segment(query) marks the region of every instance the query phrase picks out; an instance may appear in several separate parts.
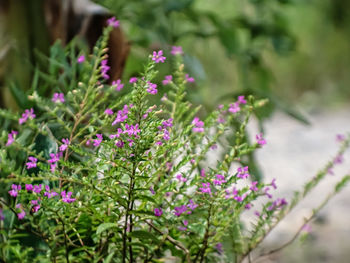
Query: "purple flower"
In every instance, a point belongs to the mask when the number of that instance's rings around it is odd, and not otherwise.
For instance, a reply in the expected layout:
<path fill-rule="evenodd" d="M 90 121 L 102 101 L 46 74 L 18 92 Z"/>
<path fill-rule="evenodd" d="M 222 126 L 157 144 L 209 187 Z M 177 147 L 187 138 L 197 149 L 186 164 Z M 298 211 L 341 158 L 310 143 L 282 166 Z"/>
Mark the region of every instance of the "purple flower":
<path fill-rule="evenodd" d="M 248 203 L 245 205 L 245 209 L 249 210 L 252 206 L 252 204 L 250 203 Z"/>
<path fill-rule="evenodd" d="M 8 146 L 12 144 L 14 141 L 14 137 L 19 133 L 16 131 L 10 131 L 12 132 L 8 134 L 8 140 L 6 144 L 6 146 Z"/>
<path fill-rule="evenodd" d="M 269 187 L 265 187 L 264 192 L 264 193 L 270 200 L 273 196 L 268 192 L 270 189 Z"/>
<path fill-rule="evenodd" d="M 60 102 L 63 103 L 65 102 L 64 93 L 54 93 L 52 100 L 53 102 L 58 103 Z"/>
<path fill-rule="evenodd" d="M 154 195 L 155 195 L 155 192 L 153 187 L 152 186 L 149 188 L 151 193 Z"/>
<path fill-rule="evenodd" d="M 117 21 L 115 17 L 112 17 L 107 20 L 107 25 L 115 28 L 119 27 L 120 23 L 118 19 Z"/>
<path fill-rule="evenodd" d="M 21 186 L 19 185 L 12 184 L 11 189 L 13 189 L 7 192 L 11 195 L 9 196 L 16 197 L 17 197 L 19 189 L 20 190 L 21 190 Z"/>
<path fill-rule="evenodd" d="M 281 199 L 279 198 L 275 200 L 267 209 L 267 211 L 271 211 L 276 209 L 281 208 L 288 204 L 288 202 L 283 198 Z"/>
<path fill-rule="evenodd" d="M 29 192 L 29 191 L 33 191 L 33 189 L 34 189 L 32 184 L 25 184 L 25 190 Z"/>
<path fill-rule="evenodd" d="M 125 143 L 121 140 L 119 140 L 114 144 L 119 148 L 123 148 L 124 144 Z"/>
<path fill-rule="evenodd" d="M 112 109 L 107 108 L 104 112 L 106 115 L 113 115 L 113 113 L 114 113 Z"/>
<path fill-rule="evenodd" d="M 158 217 L 160 217 L 163 213 L 162 209 L 160 208 L 154 208 L 154 215 Z"/>
<path fill-rule="evenodd" d="M 22 113 L 22 118 L 19 119 L 19 123 L 20 125 L 24 123 L 29 119 L 27 118 L 32 119 L 33 119 L 37 116 L 34 113 L 34 111 L 32 107 L 29 111 L 27 108 L 23 114 Z"/>
<path fill-rule="evenodd" d="M 245 104 L 248 102 L 245 100 L 245 96 L 238 96 L 238 103 L 241 104 Z"/>
<path fill-rule="evenodd" d="M 61 192 L 62 202 L 69 203 L 71 203 L 75 201 L 77 200 L 75 198 L 71 198 L 72 192 L 65 193 L 67 192 L 65 191 L 63 191 Z"/>
<path fill-rule="evenodd" d="M 237 102 L 234 103 L 229 105 L 229 107 L 228 111 L 231 113 L 236 113 L 240 111 L 239 103 Z"/>
<path fill-rule="evenodd" d="M 258 184 L 258 181 L 254 181 L 253 183 L 252 181 L 250 188 L 249 187 L 250 190 L 255 192 L 259 190 L 258 187 L 255 186 Z"/>
<path fill-rule="evenodd" d="M 183 51 L 181 46 L 172 46 L 171 54 L 174 55 L 183 55 Z"/>
<path fill-rule="evenodd" d="M 180 182 L 185 182 L 188 180 L 180 174 L 179 173 L 176 177 L 179 181 Z"/>
<path fill-rule="evenodd" d="M 199 121 L 201 120 L 197 117 L 195 117 L 192 122 L 193 125 L 194 123 L 194 127 L 192 129 L 193 132 L 199 132 L 197 133 L 204 132 L 204 123 L 203 121 Z"/>
<path fill-rule="evenodd" d="M 51 188 L 47 185 L 45 185 L 45 189 L 46 191 L 44 192 L 44 196 L 46 196 L 48 198 L 55 197 L 53 196 L 58 196 L 59 194 L 55 192 L 51 192 L 50 189 Z"/>
<path fill-rule="evenodd" d="M 167 58 L 163 56 L 163 51 L 161 50 L 157 51 L 159 52 L 153 51 L 153 53 L 152 60 L 156 62 L 154 63 L 164 63 L 166 59 Z"/>
<path fill-rule="evenodd" d="M 191 83 L 195 82 L 194 78 L 189 76 L 189 74 L 185 74 L 185 78 L 186 82 Z"/>
<path fill-rule="evenodd" d="M 83 55 L 79 56 L 77 59 L 77 63 L 80 64 L 84 62 L 85 60 L 85 56 Z"/>
<path fill-rule="evenodd" d="M 192 199 L 190 199 L 189 202 L 189 204 L 187 204 L 187 207 L 193 211 L 194 209 L 198 207 L 198 205 L 194 203 Z"/>
<path fill-rule="evenodd" d="M 343 163 L 344 160 L 342 155 L 337 155 L 336 158 L 335 158 L 333 163 L 335 164 L 339 164 Z"/>
<path fill-rule="evenodd" d="M 40 193 L 42 189 L 42 185 L 40 184 L 38 185 L 34 185 L 34 189 L 33 192 L 36 193 Z"/>
<path fill-rule="evenodd" d="M 206 176 L 205 174 L 205 170 L 203 167 L 200 172 L 200 176 L 203 178 L 207 177 Z"/>
<path fill-rule="evenodd" d="M 177 228 L 181 231 L 186 231 L 187 229 L 188 221 L 187 220 L 183 220 L 182 222 L 184 226 L 180 226 Z"/>
<path fill-rule="evenodd" d="M 262 216 L 261 215 L 258 211 L 254 211 L 254 214 L 258 217 Z"/>
<path fill-rule="evenodd" d="M 63 152 L 64 151 L 67 149 L 69 144 L 70 144 L 68 138 L 64 138 L 66 139 L 62 139 L 63 144 L 59 147 L 59 150 Z"/>
<path fill-rule="evenodd" d="M 122 88 L 123 90 L 124 84 L 121 84 L 121 80 L 119 78 L 117 81 L 114 81 L 112 82 L 112 86 L 115 86 L 116 91 L 120 91 Z"/>
<path fill-rule="evenodd" d="M 179 216 L 187 211 L 187 206 L 185 205 L 181 205 L 183 206 L 175 207 L 174 210 L 175 210 L 174 213 L 175 215 L 179 217 Z"/>
<path fill-rule="evenodd" d="M 24 218 L 26 214 L 24 210 L 20 210 L 22 211 L 19 213 L 17 213 L 17 216 L 19 220 L 25 219 Z"/>
<path fill-rule="evenodd" d="M 262 137 L 262 133 L 258 134 L 256 136 L 257 143 L 261 146 L 266 144 L 266 140 Z"/>
<path fill-rule="evenodd" d="M 129 79 L 129 83 L 136 83 L 138 80 L 138 78 L 136 77 L 132 77 Z"/>
<path fill-rule="evenodd" d="M 103 60 L 101 62 L 101 74 L 104 79 L 108 80 L 110 78 L 108 74 L 106 73 L 108 72 L 110 68 L 107 64 L 108 60 L 107 62 L 107 59 Z"/>
<path fill-rule="evenodd" d="M 166 75 L 164 80 L 162 82 L 163 85 L 167 85 L 172 82 L 173 77 L 171 76 L 173 75 Z"/>
<path fill-rule="evenodd" d="M 54 163 L 58 162 L 61 156 L 61 154 L 59 153 L 54 154 L 56 153 L 50 153 L 50 157 L 52 157 L 47 161 L 50 163 Z"/>
<path fill-rule="evenodd" d="M 203 193 L 206 193 L 211 194 L 211 192 L 210 183 L 208 182 L 206 183 L 202 183 L 202 186 L 204 187 L 199 188 L 199 191 Z"/>
<path fill-rule="evenodd" d="M 310 224 L 306 224 L 302 227 L 302 231 L 308 233 L 310 233 L 312 230 L 312 228 Z"/>
<path fill-rule="evenodd" d="M 223 247 L 222 243 L 217 243 L 215 247 L 219 254 L 222 254 L 223 252 L 223 248 L 221 247 Z"/>
<path fill-rule="evenodd" d="M 345 135 L 341 134 L 337 134 L 336 137 L 336 141 L 339 142 L 343 142 L 345 139 Z"/>
<path fill-rule="evenodd" d="M 146 86 L 147 88 L 147 92 L 153 95 L 157 94 L 158 90 L 157 89 L 157 85 L 152 83 L 148 81 Z"/>
<path fill-rule="evenodd" d="M 101 134 L 96 134 L 97 139 L 94 139 L 93 142 L 93 146 L 98 147 L 101 143 L 103 139 L 103 135 Z"/>
<path fill-rule="evenodd" d="M 129 110 L 129 106 L 131 109 L 132 105 L 128 106 L 129 105 L 124 105 L 123 110 L 119 110 L 117 113 L 117 115 L 116 119 L 112 122 L 112 126 L 116 125 L 118 123 L 124 122 L 128 117 Z"/>
<path fill-rule="evenodd" d="M 27 168 L 25 169 L 29 169 L 37 167 L 37 158 L 31 156 L 29 157 L 28 158 L 30 162 L 27 162 L 26 164 Z"/>
<path fill-rule="evenodd" d="M 217 178 L 213 180 L 213 184 L 216 185 L 220 185 L 226 182 L 225 177 L 223 175 L 219 174 L 217 174 L 216 177 Z"/>
<path fill-rule="evenodd" d="M 276 180 L 276 178 L 273 178 L 270 184 L 271 184 L 271 186 L 275 189 L 277 189 L 277 186 L 275 182 Z"/>
<path fill-rule="evenodd" d="M 248 166 L 244 166 L 246 167 L 239 167 L 237 170 L 238 173 L 237 176 L 239 178 L 245 179 L 249 177 Z"/>

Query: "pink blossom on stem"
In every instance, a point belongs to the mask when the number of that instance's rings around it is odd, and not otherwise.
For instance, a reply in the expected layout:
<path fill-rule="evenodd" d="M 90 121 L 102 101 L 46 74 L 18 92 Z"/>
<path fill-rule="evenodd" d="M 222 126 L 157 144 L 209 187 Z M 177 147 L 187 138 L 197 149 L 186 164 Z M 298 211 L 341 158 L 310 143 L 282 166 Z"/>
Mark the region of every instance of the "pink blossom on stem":
<path fill-rule="evenodd" d="M 120 79 L 116 80 L 118 81 L 113 81 L 112 84 L 112 86 L 115 86 L 116 91 L 120 91 L 122 88 L 123 90 L 124 84 L 122 84 Z"/>
<path fill-rule="evenodd" d="M 28 158 L 29 162 L 26 163 L 27 168 L 25 169 L 29 169 L 37 167 L 37 158 L 31 156 L 29 157 Z"/>
<path fill-rule="evenodd" d="M 23 113 L 21 118 L 19 119 L 19 123 L 20 125 L 24 123 L 29 119 L 27 118 L 32 119 L 33 119 L 37 116 L 34 113 L 34 112 L 33 108 L 29 109 L 30 110 L 26 109 L 24 113 Z"/>
<path fill-rule="evenodd" d="M 171 54 L 174 55 L 183 55 L 183 51 L 181 46 L 172 46 Z"/>
<path fill-rule="evenodd" d="M 193 132 L 199 132 L 197 133 L 204 132 L 204 123 L 203 121 L 199 121 L 201 120 L 197 117 L 195 117 L 192 122 L 192 123 L 194 126 L 192 129 Z"/>
<path fill-rule="evenodd" d="M 64 93 L 54 93 L 52 100 L 53 102 L 58 103 L 63 103 L 65 102 Z"/>
<path fill-rule="evenodd" d="M 195 81 L 195 79 L 194 78 L 189 76 L 189 74 L 185 74 L 185 78 L 186 82 L 190 83 L 194 83 Z"/>
<path fill-rule="evenodd" d="M 147 84 L 146 89 L 147 87 L 147 92 L 153 95 L 157 94 L 158 90 L 157 89 L 157 85 L 148 81 Z"/>
<path fill-rule="evenodd" d="M 158 217 L 160 217 L 163 213 L 162 209 L 160 208 L 154 208 L 154 215 Z"/>
<path fill-rule="evenodd" d="M 85 60 L 85 56 L 83 55 L 79 56 L 77 59 L 77 63 L 80 64 L 84 62 Z"/>
<path fill-rule="evenodd" d="M 117 28 L 121 25 L 120 24 L 119 20 L 116 20 L 116 18 L 114 16 L 110 18 L 107 20 L 107 25 L 112 27 Z"/>
<path fill-rule="evenodd" d="M 108 63 L 107 59 L 103 60 L 101 62 L 101 74 L 104 79 L 108 80 L 110 78 L 108 74 L 107 75 L 108 70 L 109 72 L 110 66 L 107 65 L 107 61 Z"/>
<path fill-rule="evenodd" d="M 75 198 L 71 198 L 72 192 L 65 193 L 67 192 L 65 191 L 63 191 L 61 192 L 62 202 L 69 203 L 71 203 L 75 201 L 77 200 Z"/>
<path fill-rule="evenodd" d="M 20 190 L 21 190 L 21 186 L 20 185 L 12 184 L 11 189 L 11 190 L 7 192 L 11 195 L 9 196 L 16 197 L 17 197 L 19 189 Z"/>
<path fill-rule="evenodd" d="M 132 77 L 129 79 L 129 83 L 136 83 L 138 80 L 138 78 L 136 77 Z"/>
<path fill-rule="evenodd" d="M 228 111 L 231 113 L 236 113 L 240 111 L 239 103 L 237 102 L 234 103 L 229 105 L 229 107 Z"/>
<path fill-rule="evenodd" d="M 172 82 L 173 77 L 171 76 L 173 75 L 166 75 L 164 80 L 162 82 L 163 85 L 167 85 Z"/>
<path fill-rule="evenodd" d="M 6 146 L 7 146 L 11 145 L 14 141 L 16 136 L 18 133 L 17 131 L 10 131 L 12 132 L 8 134 L 8 140 L 6 144 Z"/>
<path fill-rule="evenodd" d="M 166 59 L 167 58 L 163 56 L 163 51 L 161 50 L 157 51 L 159 52 L 153 51 L 153 53 L 152 60 L 156 63 L 164 63 Z"/>
<path fill-rule="evenodd" d="M 238 103 L 241 104 L 245 104 L 248 102 L 245 100 L 245 96 L 238 96 Z"/>
<path fill-rule="evenodd" d="M 104 112 L 106 115 L 113 115 L 113 113 L 114 113 L 112 109 L 107 108 Z"/>
<path fill-rule="evenodd" d="M 103 139 L 103 135 L 101 134 L 96 134 L 97 139 L 94 139 L 93 142 L 93 146 L 98 147 L 101 143 Z"/>
<path fill-rule="evenodd" d="M 63 144 L 59 147 L 59 150 L 63 152 L 64 151 L 68 148 L 68 146 L 70 143 L 68 138 L 64 138 L 66 139 L 62 139 Z"/>
<path fill-rule="evenodd" d="M 266 141 L 263 137 L 262 133 L 258 134 L 256 136 L 257 143 L 261 146 L 266 144 Z"/>

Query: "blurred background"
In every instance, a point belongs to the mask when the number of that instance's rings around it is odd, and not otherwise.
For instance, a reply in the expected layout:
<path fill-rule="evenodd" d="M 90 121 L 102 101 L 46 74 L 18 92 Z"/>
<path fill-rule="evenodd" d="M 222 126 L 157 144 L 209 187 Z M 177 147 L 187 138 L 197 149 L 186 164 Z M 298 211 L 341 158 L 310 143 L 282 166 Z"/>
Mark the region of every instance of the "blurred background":
<path fill-rule="evenodd" d="M 70 60 L 64 54 L 66 48 L 74 46 L 77 54 L 91 50 L 108 18 L 114 14 L 122 25 L 112 33 L 109 48 L 112 80 L 121 78 L 124 82 L 142 70 L 148 56 L 153 50 L 162 49 L 169 55 L 171 46 L 183 46 L 185 65 L 190 76 L 194 77 L 195 83 L 190 85 L 188 97 L 196 104 L 204 104 L 203 114 L 215 108 L 221 103 L 234 101 L 238 95 L 252 94 L 258 98 L 268 98 L 270 103 L 255 114 L 255 123 L 251 128 L 253 133 L 259 130 L 265 130 L 268 146 L 256 156 L 252 156 L 252 162 L 257 163 L 256 172 L 262 171 L 266 178 L 277 177 L 282 189 L 280 194 L 285 195 L 303 185 L 303 181 L 315 174 L 318 168 L 330 158 L 336 147 L 334 140 L 335 134 L 350 131 L 350 1 L 346 0 L 124 0 L 0 0 L 0 107 L 19 111 L 32 106 L 26 97 L 35 89 L 44 96 L 57 87 L 70 87 Z M 349 218 L 348 207 L 338 207 L 338 210 L 328 210 L 319 221 L 325 227 L 317 226 L 312 238 L 304 241 L 304 246 L 294 245 L 276 258 L 274 262 L 346 262 L 349 255 L 345 244 L 350 242 L 349 221 L 336 221 L 342 217 Z M 268 242 L 272 244 L 297 229 L 283 228 Z M 336 240 L 341 239 L 339 245 L 328 248 L 317 241 L 327 241 L 332 232 Z M 161 66 L 158 83 L 171 71 L 170 62 Z M 339 198 L 344 206 L 350 196 L 349 187 Z M 59 79 L 50 79 L 50 73 L 63 71 Z M 318 196 L 313 196 L 310 203 L 317 205 Z M 166 87 L 159 85 L 160 94 L 166 93 Z M 322 187 L 319 196 L 325 191 Z M 339 204 L 332 202 L 334 208 Z"/>

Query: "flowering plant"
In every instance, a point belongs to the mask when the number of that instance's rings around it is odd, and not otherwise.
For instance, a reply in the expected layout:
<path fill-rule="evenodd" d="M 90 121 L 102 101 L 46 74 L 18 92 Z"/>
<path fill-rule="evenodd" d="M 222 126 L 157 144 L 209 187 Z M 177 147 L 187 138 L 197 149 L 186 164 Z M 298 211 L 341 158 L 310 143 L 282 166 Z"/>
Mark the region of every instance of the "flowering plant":
<path fill-rule="evenodd" d="M 183 50 L 175 46 L 169 59 L 162 50 L 153 52 L 143 73 L 124 84 L 119 80 L 109 85 L 104 82 L 108 79 L 108 59 L 106 55 L 106 45 L 111 28 L 120 24 L 112 18 L 91 56 L 79 55 L 76 65 L 80 69 L 75 90 L 64 92 L 59 88 L 50 99 L 43 98 L 34 90 L 30 98 L 35 106 L 25 111 L 21 117 L 1 109 L 1 116 L 17 123 L 17 131 L 2 132 L 1 139 L 0 162 L 1 183 L 8 191 L 1 199 L 0 222 L 1 260 L 13 262 L 24 259 L 45 262 L 161 262 L 170 254 L 186 262 L 193 262 L 242 261 L 264 238 L 269 231 L 324 177 L 335 162 L 331 162 L 298 193 L 290 203 L 283 198 L 273 199 L 272 192 L 277 186 L 275 180 L 265 183 L 255 180 L 247 166 L 241 165 L 246 155 L 262 147 L 266 142 L 262 134 L 257 134 L 255 142 L 249 143 L 246 133 L 246 127 L 250 117 L 256 108 L 262 107 L 267 101 L 239 96 L 236 101 L 228 105 L 222 105 L 203 120 L 198 113 L 200 107 L 194 108 L 186 99 L 186 85 L 195 80 L 186 74 L 182 59 Z M 148 100 L 160 92 L 158 85 L 152 82 L 157 74 L 158 63 L 174 62 L 175 74 L 166 76 L 163 85 L 167 90 L 159 104 L 151 105 Z M 252 208 L 256 209 L 252 230 L 243 226 L 241 219 Z M 344 138 L 342 147 L 337 155 L 338 159 L 348 146 L 350 138 Z M 350 177 L 345 175 L 333 193 L 337 193 Z M 256 202 L 262 198 L 266 202 L 259 208 Z M 233 141 L 225 140 L 229 134 Z M 32 239 L 28 246 L 28 236 Z M 214 153 L 220 150 L 223 154 Z"/>

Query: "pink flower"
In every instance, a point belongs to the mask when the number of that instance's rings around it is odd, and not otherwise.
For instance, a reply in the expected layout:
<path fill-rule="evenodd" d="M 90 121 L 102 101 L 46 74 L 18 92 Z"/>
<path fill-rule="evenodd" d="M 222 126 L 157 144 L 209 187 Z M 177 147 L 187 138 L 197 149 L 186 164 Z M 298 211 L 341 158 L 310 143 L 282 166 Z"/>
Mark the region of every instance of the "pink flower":
<path fill-rule="evenodd" d="M 206 183 L 202 183 L 202 186 L 204 187 L 199 188 L 199 191 L 203 193 L 206 193 L 211 194 L 210 183 L 208 182 Z"/>
<path fill-rule="evenodd" d="M 63 191 L 61 192 L 62 202 L 69 203 L 71 203 L 75 201 L 77 200 L 75 198 L 71 198 L 72 192 L 68 192 L 66 195 L 66 191 Z"/>
<path fill-rule="evenodd" d="M 132 105 L 128 106 L 129 105 L 124 105 L 123 109 L 118 111 L 117 114 L 117 115 L 116 119 L 112 122 L 112 126 L 116 125 L 118 123 L 123 122 L 128 118 L 129 108 L 132 108 Z"/>
<path fill-rule="evenodd" d="M 29 192 L 29 191 L 33 191 L 33 185 L 31 184 L 25 184 L 25 190 Z"/>
<path fill-rule="evenodd" d="M 96 134 L 97 139 L 94 139 L 93 142 L 93 146 L 97 147 L 98 146 L 100 145 L 103 139 L 103 135 L 101 134 Z"/>
<path fill-rule="evenodd" d="M 54 93 L 52 100 L 52 101 L 56 103 L 61 103 L 59 102 L 63 103 L 65 102 L 64 93 Z"/>
<path fill-rule="evenodd" d="M 186 82 L 192 83 L 195 82 L 194 78 L 189 76 L 189 74 L 185 74 L 185 78 Z"/>
<path fill-rule="evenodd" d="M 107 61 L 108 63 L 107 59 L 103 60 L 101 62 L 101 74 L 104 79 L 108 80 L 110 78 L 108 74 L 107 75 L 108 70 L 109 72 L 110 66 L 107 65 Z"/>
<path fill-rule="evenodd" d="M 336 141 L 339 142 L 343 142 L 345 139 L 345 135 L 341 134 L 337 134 L 336 137 Z"/>
<path fill-rule="evenodd" d="M 341 155 L 337 155 L 336 158 L 335 158 L 333 163 L 336 164 L 341 164 L 344 160 L 343 156 Z"/>
<path fill-rule="evenodd" d="M 77 63 L 80 64 L 84 62 L 85 60 L 85 56 L 83 55 L 79 56 L 77 59 Z"/>
<path fill-rule="evenodd" d="M 42 189 L 42 185 L 40 184 L 38 185 L 34 185 L 34 189 L 33 192 L 36 193 L 40 193 Z"/>
<path fill-rule="evenodd" d="M 237 170 L 238 173 L 237 176 L 239 178 L 245 179 L 249 177 L 248 166 L 244 166 L 246 167 L 241 168 L 243 167 L 239 167 Z"/>
<path fill-rule="evenodd" d="M 26 214 L 24 210 L 20 210 L 22 211 L 19 213 L 17 213 L 17 216 L 19 220 L 25 219 L 24 218 Z"/>
<path fill-rule="evenodd" d="M 153 95 L 157 94 L 158 90 L 157 89 L 157 85 L 152 83 L 148 81 L 147 84 L 147 92 Z"/>
<path fill-rule="evenodd" d="M 113 115 L 113 110 L 108 108 L 103 112 L 107 115 Z"/>
<path fill-rule="evenodd" d="M 70 144 L 68 138 L 64 139 L 62 139 L 63 144 L 59 147 L 59 150 L 63 152 L 64 151 L 67 149 L 69 144 Z"/>
<path fill-rule="evenodd" d="M 28 160 L 31 161 L 26 163 L 27 168 L 25 169 L 29 169 L 37 167 L 37 158 L 33 157 L 30 156 L 29 158 L 28 156 Z"/>
<path fill-rule="evenodd" d="M 119 27 L 120 23 L 118 19 L 117 21 L 115 17 L 112 17 L 107 20 L 107 25 L 115 28 Z"/>
<path fill-rule="evenodd" d="M 135 77 L 131 77 L 129 81 L 129 83 L 136 83 L 138 80 L 139 79 Z"/>
<path fill-rule="evenodd" d="M 245 104 L 248 102 L 245 100 L 245 96 L 238 96 L 238 103 L 241 104 Z"/>
<path fill-rule="evenodd" d="M 19 189 L 20 190 L 21 190 L 21 186 L 19 185 L 12 184 L 11 188 L 13 189 L 7 192 L 11 195 L 9 196 L 16 197 L 17 197 Z"/>
<path fill-rule="evenodd" d="M 174 55 L 183 55 L 183 51 L 181 46 L 172 46 L 171 54 Z"/>
<path fill-rule="evenodd" d="M 194 132 L 199 132 L 197 133 L 204 132 L 204 123 L 203 121 L 199 121 L 201 120 L 197 117 L 195 117 L 192 122 L 193 125 L 194 123 L 194 126 L 192 130 Z"/>
<path fill-rule="evenodd" d="M 229 105 L 229 107 L 228 111 L 232 113 L 236 113 L 240 111 L 239 103 L 237 102 L 234 103 Z"/>
<path fill-rule="evenodd" d="M 253 183 L 252 181 L 250 188 L 249 189 L 255 192 L 259 190 L 258 187 L 255 186 L 258 184 L 258 181 L 254 181 Z"/>
<path fill-rule="evenodd" d="M 180 174 L 179 174 L 175 177 L 177 178 L 179 182 L 185 182 L 188 180 Z"/>
<path fill-rule="evenodd" d="M 159 52 L 153 51 L 153 53 L 152 60 L 156 62 L 154 63 L 164 63 L 166 59 L 167 58 L 163 56 L 163 51 L 161 50 L 157 51 Z"/>
<path fill-rule="evenodd" d="M 187 211 L 187 206 L 185 205 L 181 205 L 183 206 L 175 207 L 174 210 L 175 210 L 174 213 L 175 215 L 179 217 L 179 216 Z"/>
<path fill-rule="evenodd" d="M 158 217 L 160 217 L 163 213 L 162 209 L 160 208 L 154 208 L 154 215 Z"/>
<path fill-rule="evenodd" d="M 124 84 L 121 84 L 121 80 L 119 78 L 117 81 L 114 81 L 112 82 L 112 86 L 115 86 L 116 91 L 120 91 L 122 88 L 123 90 Z"/>
<path fill-rule="evenodd" d="M 173 75 L 169 75 L 165 76 L 165 78 L 162 82 L 163 85 L 167 85 L 172 82 L 173 77 L 171 76 Z"/>
<path fill-rule="evenodd" d="M 192 199 L 190 199 L 189 202 L 189 204 L 187 204 L 187 207 L 193 211 L 194 209 L 198 207 L 198 205 L 194 203 Z"/>
<path fill-rule="evenodd" d="M 32 119 L 33 119 L 37 116 L 34 113 L 34 111 L 32 107 L 29 111 L 27 108 L 23 114 L 22 113 L 22 118 L 19 119 L 19 123 L 20 125 L 24 123 L 29 119 L 27 118 Z"/>
<path fill-rule="evenodd" d="M 258 134 L 256 136 L 257 143 L 261 146 L 266 144 L 266 140 L 262 137 L 262 133 Z"/>
<path fill-rule="evenodd" d="M 220 185 L 226 182 L 225 177 L 223 175 L 219 174 L 217 174 L 216 177 L 217 178 L 213 180 L 213 184 L 216 185 Z"/>
<path fill-rule="evenodd" d="M 15 136 L 19 133 L 16 131 L 10 131 L 12 132 L 8 134 L 8 140 L 6 144 L 6 146 L 8 146 L 10 145 L 14 142 L 15 138 L 14 140 Z"/>

